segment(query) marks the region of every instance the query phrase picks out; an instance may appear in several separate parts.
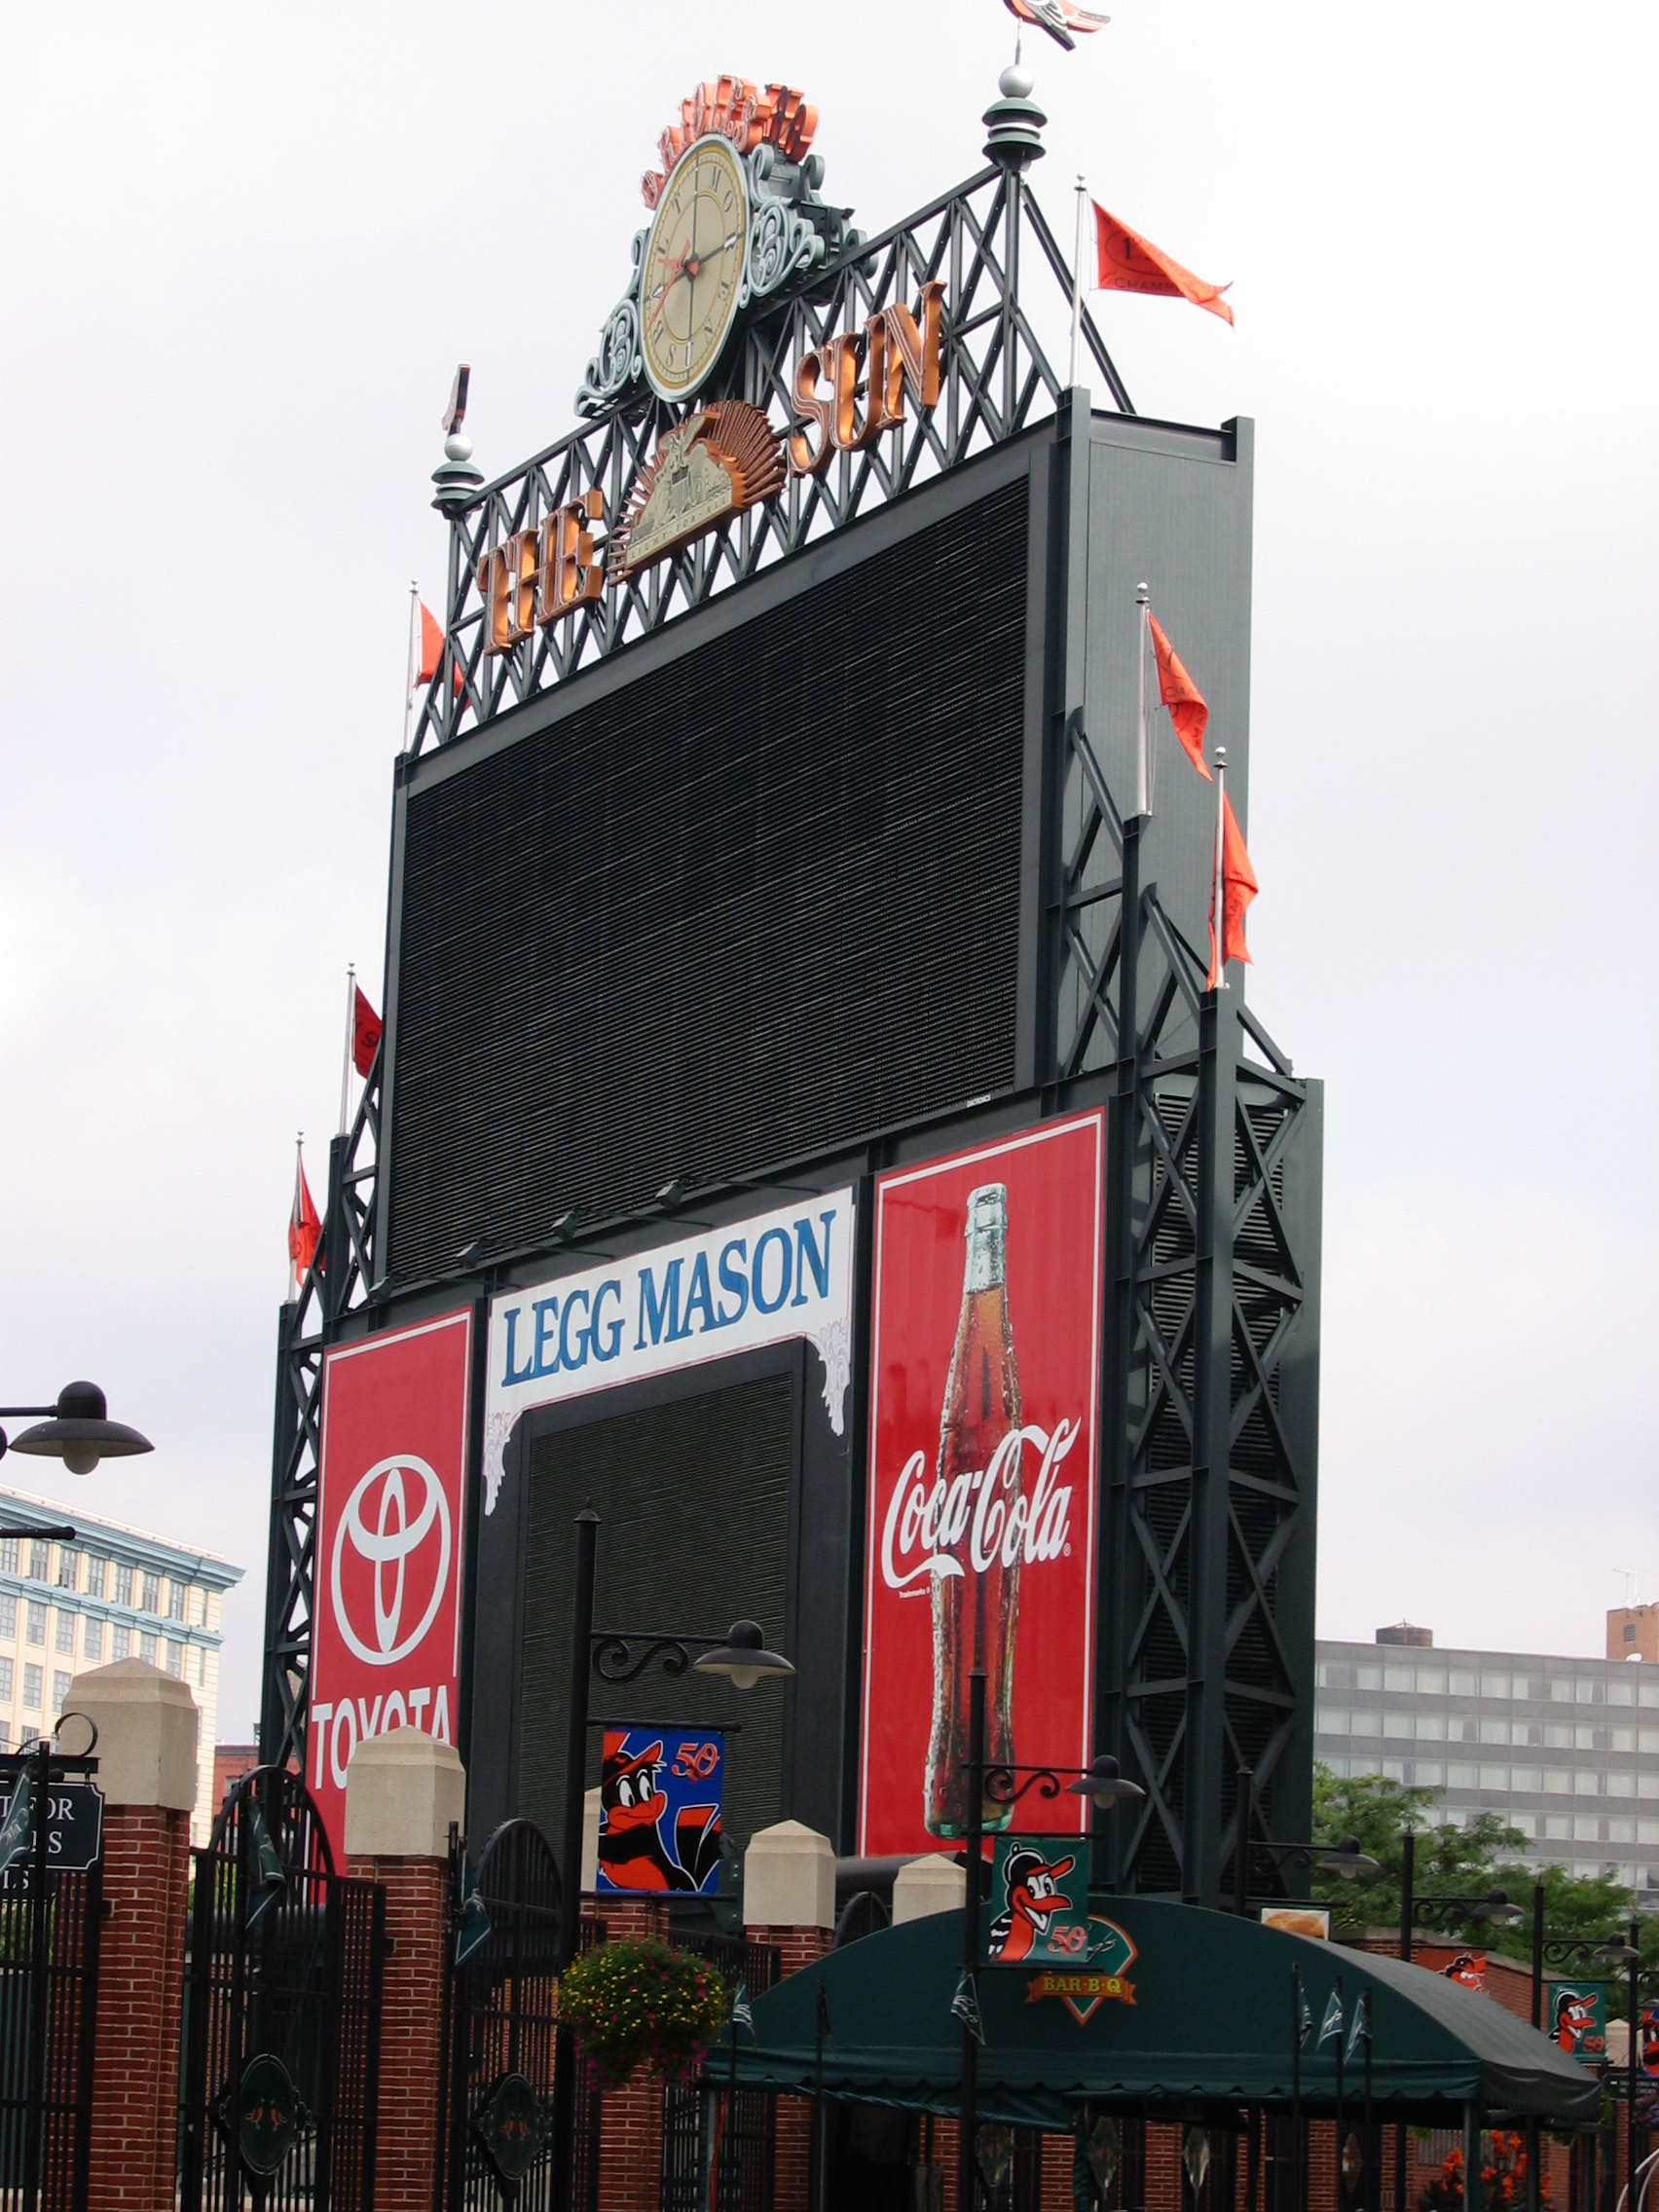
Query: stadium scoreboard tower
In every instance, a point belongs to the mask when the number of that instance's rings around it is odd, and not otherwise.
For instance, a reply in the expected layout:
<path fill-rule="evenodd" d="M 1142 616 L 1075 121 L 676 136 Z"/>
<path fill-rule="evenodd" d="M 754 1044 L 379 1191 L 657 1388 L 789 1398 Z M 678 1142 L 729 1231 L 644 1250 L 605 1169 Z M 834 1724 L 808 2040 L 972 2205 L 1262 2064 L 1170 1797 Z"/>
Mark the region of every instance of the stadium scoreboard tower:
<path fill-rule="evenodd" d="M 663 140 L 628 290 L 608 320 L 568 437 L 487 485 L 454 413 L 436 496 L 451 532 L 444 649 L 394 781 L 385 1037 L 350 1135 L 335 1144 L 320 1261 L 281 1319 L 263 1755 L 301 1759 L 327 1812 L 358 1740 L 400 1723 L 452 1735 L 467 1763 L 471 1834 L 520 1812 L 561 1836 L 576 1511 L 599 1511 L 598 1624 L 714 1632 L 750 1615 L 797 1670 L 780 1695 L 689 1677 L 607 1692 L 612 1717 L 667 1730 L 741 1725 L 723 1763 L 726 1838 L 793 1816 L 862 1855 L 950 1849 L 960 1680 L 987 1668 L 994 1756 L 1076 1767 L 1105 1750 L 1148 1794 L 1098 1827 L 1097 1878 L 1214 1903 L 1231 1888 L 1238 1768 L 1252 1768 L 1251 1834 L 1305 1835 L 1310 1795 L 1322 1100 L 1247 1011 L 1241 967 L 1205 991 L 1216 799 L 1161 727 L 1149 814 L 1135 815 L 1143 584 L 1207 701 L 1236 817 L 1248 828 L 1252 440 L 1246 421 L 1206 430 L 1138 417 L 1088 315 L 1085 364 L 1113 408 L 1059 376 L 1037 341 L 1035 291 L 1069 312 L 1070 272 L 1027 181 L 1043 119 L 1015 76 L 990 113 L 984 172 L 877 240 L 822 201 L 811 112 L 794 92 L 724 79 L 698 89 Z M 1089 1812 L 1066 1796 L 1032 1820 L 1076 1832 Z M 695 1888 L 669 1836 L 651 1880 Z"/>

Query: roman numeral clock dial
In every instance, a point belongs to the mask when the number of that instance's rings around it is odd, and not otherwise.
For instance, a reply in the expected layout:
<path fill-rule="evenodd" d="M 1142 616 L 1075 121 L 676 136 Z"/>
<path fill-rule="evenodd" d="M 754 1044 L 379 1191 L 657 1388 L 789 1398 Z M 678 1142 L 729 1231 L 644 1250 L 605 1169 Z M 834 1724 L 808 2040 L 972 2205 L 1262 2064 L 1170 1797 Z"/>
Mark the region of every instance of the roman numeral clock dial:
<path fill-rule="evenodd" d="M 670 400 L 686 397 L 700 386 L 721 352 L 739 307 L 749 234 L 748 182 L 742 163 L 727 139 L 712 134 L 695 141 L 682 157 L 664 186 L 646 244 L 643 283 L 643 352 L 648 381 L 659 395 Z"/>

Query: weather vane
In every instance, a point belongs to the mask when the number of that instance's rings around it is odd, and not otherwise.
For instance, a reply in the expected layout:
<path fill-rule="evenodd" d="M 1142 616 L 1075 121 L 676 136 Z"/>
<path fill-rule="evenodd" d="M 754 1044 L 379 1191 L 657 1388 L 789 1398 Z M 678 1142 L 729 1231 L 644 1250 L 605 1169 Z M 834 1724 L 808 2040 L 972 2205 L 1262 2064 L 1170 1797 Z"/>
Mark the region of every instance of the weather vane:
<path fill-rule="evenodd" d="M 1066 50 L 1075 51 L 1076 35 L 1090 35 L 1107 24 L 1109 17 L 1074 5 L 1072 0 L 1004 0 L 1004 4 L 1021 26 L 1029 24 L 1041 28 Z M 1016 65 L 1020 59 L 1022 31 L 1016 35 Z"/>

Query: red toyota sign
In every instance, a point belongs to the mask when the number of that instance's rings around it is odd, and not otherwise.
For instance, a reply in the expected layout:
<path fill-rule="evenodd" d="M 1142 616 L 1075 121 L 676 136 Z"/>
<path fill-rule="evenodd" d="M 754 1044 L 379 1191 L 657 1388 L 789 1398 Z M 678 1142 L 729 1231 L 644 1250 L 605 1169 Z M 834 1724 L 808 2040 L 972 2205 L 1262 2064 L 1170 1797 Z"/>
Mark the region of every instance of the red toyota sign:
<path fill-rule="evenodd" d="M 947 1850 L 966 1831 L 969 1681 L 976 1665 L 986 1673 L 986 1757 L 991 1764 L 1087 1766 L 1090 1746 L 1102 1264 L 1104 1116 L 1100 1112 L 1044 1123 L 1020 1136 L 881 1178 L 877 1182 L 859 1851 L 868 1855 Z M 1031 1793 L 1017 1807 L 1020 1831 L 1082 1832 L 1088 1826 L 1088 1799 Z M 988 1802 L 985 1828 L 1006 1828 L 1014 1815 Z"/>
<path fill-rule="evenodd" d="M 332 1349 L 324 1361 L 307 1780 L 322 1813 L 337 1863 L 344 1864 L 345 1787 L 350 1756 L 360 1742 L 393 1728 L 411 1726 L 445 1742 L 453 1741 L 457 1699 L 472 1316 L 465 1310 Z"/>

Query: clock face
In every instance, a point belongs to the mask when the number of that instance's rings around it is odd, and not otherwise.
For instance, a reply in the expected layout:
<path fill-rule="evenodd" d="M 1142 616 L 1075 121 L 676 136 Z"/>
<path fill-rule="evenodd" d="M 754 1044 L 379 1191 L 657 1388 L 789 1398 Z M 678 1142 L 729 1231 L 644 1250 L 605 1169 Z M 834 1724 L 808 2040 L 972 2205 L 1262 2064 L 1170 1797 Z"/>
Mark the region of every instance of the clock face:
<path fill-rule="evenodd" d="M 662 398 L 679 399 L 694 391 L 713 367 L 723 347 L 738 307 L 748 242 L 749 217 L 747 177 L 742 163 L 727 140 L 711 134 L 694 142 L 678 163 L 664 188 L 647 241 L 643 279 L 643 350 L 647 380 Z"/>

